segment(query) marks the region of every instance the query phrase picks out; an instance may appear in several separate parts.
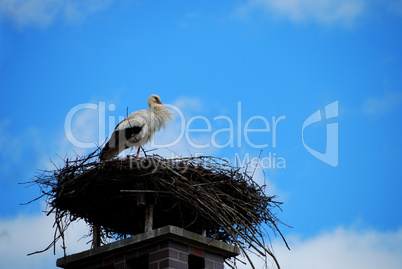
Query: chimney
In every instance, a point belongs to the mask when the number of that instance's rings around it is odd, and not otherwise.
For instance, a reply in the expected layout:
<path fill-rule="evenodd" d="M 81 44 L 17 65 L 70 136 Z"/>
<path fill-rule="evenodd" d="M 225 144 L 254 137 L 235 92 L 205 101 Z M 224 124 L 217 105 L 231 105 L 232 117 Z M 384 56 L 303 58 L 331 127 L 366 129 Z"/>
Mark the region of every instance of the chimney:
<path fill-rule="evenodd" d="M 223 269 L 225 259 L 236 256 L 240 253 L 238 248 L 223 242 L 173 226 L 167 226 L 133 236 L 129 238 L 113 242 L 90 250 L 57 259 L 57 266 L 62 268 L 71 269 L 96 269 L 100 268 L 109 269 L 161 269 L 166 268 L 173 269 Z"/>

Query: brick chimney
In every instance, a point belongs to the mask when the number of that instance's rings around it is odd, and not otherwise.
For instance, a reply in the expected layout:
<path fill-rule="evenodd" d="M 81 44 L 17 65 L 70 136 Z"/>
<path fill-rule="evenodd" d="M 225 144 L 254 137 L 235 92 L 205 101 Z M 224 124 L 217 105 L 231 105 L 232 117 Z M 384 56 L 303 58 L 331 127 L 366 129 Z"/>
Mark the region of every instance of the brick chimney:
<path fill-rule="evenodd" d="M 226 259 L 238 255 L 240 250 L 236 247 L 174 226 L 167 226 L 153 230 L 140 234 L 86 251 L 57 259 L 57 266 L 62 268 L 71 269 L 96 269 L 100 268 L 109 269 L 161 269 L 165 268 L 176 269 L 223 269 L 223 264 Z"/>

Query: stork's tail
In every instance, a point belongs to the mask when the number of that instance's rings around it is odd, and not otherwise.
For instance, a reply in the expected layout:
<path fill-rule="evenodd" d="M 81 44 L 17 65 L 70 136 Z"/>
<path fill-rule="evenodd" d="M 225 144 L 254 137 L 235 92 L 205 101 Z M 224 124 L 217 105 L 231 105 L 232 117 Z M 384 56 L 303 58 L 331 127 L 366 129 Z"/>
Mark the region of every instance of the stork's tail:
<path fill-rule="evenodd" d="M 112 135 L 112 137 L 106 144 L 101 151 L 99 155 L 99 159 L 102 161 L 113 159 L 115 157 L 121 153 L 119 152 L 121 152 L 127 148 L 128 147 L 124 144 L 126 143 L 121 143 L 117 144 L 115 135 Z"/>
<path fill-rule="evenodd" d="M 143 128 L 144 124 L 141 126 L 134 126 L 120 130 L 115 130 L 112 135 L 110 139 L 101 151 L 100 156 L 99 155 L 100 160 L 107 160 L 111 159 L 115 157 L 121 152 L 126 149 L 130 146 L 131 147 L 127 140 L 133 137 L 138 134 L 141 130 Z"/>
<path fill-rule="evenodd" d="M 116 147 L 110 147 L 109 142 L 108 142 L 101 151 L 99 157 L 99 159 L 103 161 L 105 160 L 109 160 L 117 156 L 120 152 L 124 150 L 126 148 Z"/>

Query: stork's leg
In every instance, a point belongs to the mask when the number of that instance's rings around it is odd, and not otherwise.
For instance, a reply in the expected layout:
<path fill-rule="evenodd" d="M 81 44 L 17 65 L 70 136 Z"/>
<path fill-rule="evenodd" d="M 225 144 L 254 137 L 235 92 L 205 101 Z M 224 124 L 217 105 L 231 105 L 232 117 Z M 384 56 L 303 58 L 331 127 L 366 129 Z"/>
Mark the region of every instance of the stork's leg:
<path fill-rule="evenodd" d="M 136 157 L 139 157 L 140 147 L 141 149 L 140 145 L 138 148 Z"/>

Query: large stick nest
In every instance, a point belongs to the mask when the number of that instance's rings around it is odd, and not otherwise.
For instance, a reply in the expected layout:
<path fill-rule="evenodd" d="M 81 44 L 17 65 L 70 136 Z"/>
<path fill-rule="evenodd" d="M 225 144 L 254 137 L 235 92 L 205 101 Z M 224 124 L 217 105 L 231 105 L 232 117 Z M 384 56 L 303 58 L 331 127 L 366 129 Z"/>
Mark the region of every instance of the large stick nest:
<path fill-rule="evenodd" d="M 252 176 L 243 169 L 231 167 L 221 159 L 213 157 L 196 157 L 169 159 L 156 155 L 145 158 L 137 158 L 132 156 L 122 159 L 99 161 L 97 153 L 87 156 L 65 161 L 64 167 L 51 171 L 45 171 L 34 179 L 31 183 L 38 184 L 47 200 L 49 207 L 48 214 L 55 213 L 55 235 L 54 240 L 47 249 L 55 245 L 56 241 L 62 237 L 64 249 L 64 232 L 72 221 L 82 219 L 92 226 L 100 227 L 103 242 L 110 237 L 117 239 L 144 232 L 145 210 L 146 206 L 153 206 L 153 228 L 173 225 L 198 233 L 206 232 L 207 236 L 237 246 L 253 266 L 245 250 L 251 249 L 263 257 L 271 257 L 279 268 L 279 265 L 271 250 L 264 240 L 269 238 L 268 230 L 278 233 L 287 244 L 278 227 L 279 220 L 273 212 L 281 203 L 275 200 L 276 196 L 267 196 L 264 189 L 252 180 Z"/>

